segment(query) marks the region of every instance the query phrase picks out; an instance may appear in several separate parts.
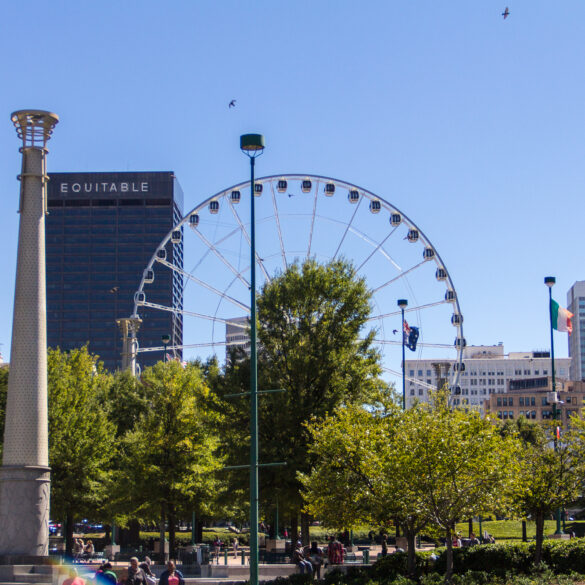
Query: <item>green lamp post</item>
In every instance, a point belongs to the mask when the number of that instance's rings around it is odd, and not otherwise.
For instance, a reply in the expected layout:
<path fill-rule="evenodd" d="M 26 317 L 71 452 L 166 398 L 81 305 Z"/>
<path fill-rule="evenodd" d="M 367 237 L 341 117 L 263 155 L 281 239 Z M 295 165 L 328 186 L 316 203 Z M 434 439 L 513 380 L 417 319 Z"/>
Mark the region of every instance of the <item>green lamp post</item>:
<path fill-rule="evenodd" d="M 171 339 L 170 335 L 166 334 L 161 336 L 161 341 L 163 345 L 163 351 L 164 353 L 163 358 L 163 362 L 166 363 L 167 361 L 167 348 L 169 344 Z"/>
<path fill-rule="evenodd" d="M 399 299 L 397 302 L 398 307 L 401 309 L 401 325 L 400 329 L 402 337 L 402 401 L 402 405 L 404 411 L 406 408 L 406 400 L 405 377 L 405 344 L 404 319 L 405 309 L 408 305 L 408 301 L 405 299 Z"/>
<path fill-rule="evenodd" d="M 552 404 L 553 410 L 553 418 L 556 426 L 557 412 L 557 403 L 558 399 L 556 393 L 555 367 L 554 350 L 553 320 L 552 305 L 552 288 L 556 282 L 556 278 L 551 276 L 544 277 L 544 284 L 549 288 L 549 308 L 550 326 L 551 348 L 551 363 L 552 385 L 552 391 L 554 396 Z M 556 513 L 556 529 L 555 534 L 558 535 L 564 534 L 561 527 L 561 512 L 560 508 L 557 508 Z M 557 450 L 557 432 L 555 428 L 554 437 L 554 449 Z"/>
<path fill-rule="evenodd" d="M 251 279 L 250 286 L 251 295 L 250 310 L 251 333 L 250 374 L 250 431 L 251 435 L 250 460 L 250 585 L 258 585 L 258 565 L 259 559 L 258 548 L 258 412 L 257 363 L 257 334 L 256 311 L 256 261 L 255 238 L 255 185 L 254 180 L 255 159 L 262 154 L 265 146 L 264 136 L 260 134 L 247 134 L 240 137 L 240 148 L 250 159 L 251 178 L 250 183 L 250 245 L 251 249 L 250 260 Z"/>

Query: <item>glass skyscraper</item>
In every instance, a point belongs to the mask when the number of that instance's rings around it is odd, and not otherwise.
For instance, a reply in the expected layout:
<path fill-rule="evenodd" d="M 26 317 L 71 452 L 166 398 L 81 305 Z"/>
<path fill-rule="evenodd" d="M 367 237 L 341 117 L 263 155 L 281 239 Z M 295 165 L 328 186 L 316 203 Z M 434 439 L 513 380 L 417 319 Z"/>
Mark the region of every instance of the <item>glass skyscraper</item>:
<path fill-rule="evenodd" d="M 49 346 L 68 350 L 88 344 L 91 352 L 99 355 L 107 369 L 113 371 L 121 366 L 121 335 L 115 319 L 128 317 L 133 313 L 134 296 L 145 268 L 163 238 L 182 217 L 183 194 L 173 172 L 121 172 L 117 173 L 51 173 L 48 188 L 48 213 L 46 220 L 47 336 Z M 160 312 L 143 307 L 139 315 L 143 321 L 138 334 L 139 344 L 144 347 L 161 346 L 161 335 L 171 335 L 171 345 L 182 345 L 182 321 L 183 277 L 175 271 L 167 270 L 149 288 L 149 300 L 179 310 Z M 178 267 L 183 267 L 183 241 L 166 245 L 167 259 Z M 144 367 L 162 359 L 162 352 L 147 352 L 139 355 L 139 363 Z M 181 352 L 177 351 L 174 356 L 182 358 Z"/>

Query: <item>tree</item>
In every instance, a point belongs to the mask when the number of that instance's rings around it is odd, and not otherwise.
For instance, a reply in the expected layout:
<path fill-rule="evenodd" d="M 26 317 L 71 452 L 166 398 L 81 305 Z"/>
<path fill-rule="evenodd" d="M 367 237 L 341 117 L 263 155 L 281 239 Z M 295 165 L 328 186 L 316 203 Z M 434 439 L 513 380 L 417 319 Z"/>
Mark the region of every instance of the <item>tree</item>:
<path fill-rule="evenodd" d="M 83 348 L 65 352 L 49 349 L 48 357 L 49 439 L 49 462 L 51 469 L 51 513 L 53 517 L 63 519 L 66 525 L 66 552 L 71 555 L 74 520 L 96 512 L 107 495 L 107 485 L 110 462 L 115 454 L 114 443 L 114 425 L 109 421 L 102 400 L 111 379 L 103 370 L 96 357 Z"/>
<path fill-rule="evenodd" d="M 451 409 L 448 404 L 446 391 L 438 391 L 429 404 L 419 403 L 404 413 L 398 439 L 404 443 L 404 450 L 410 453 L 411 475 L 405 484 L 421 497 L 421 504 L 429 515 L 430 521 L 446 535 L 447 556 L 446 580 L 451 581 L 453 571 L 452 548 L 452 536 L 455 524 L 460 519 L 469 518 L 479 511 L 504 511 L 512 505 L 509 497 L 517 470 L 518 443 L 511 437 L 503 437 L 491 420 L 482 417 L 475 411 L 466 412 L 461 409 Z"/>
<path fill-rule="evenodd" d="M 559 508 L 563 508 L 577 499 L 583 488 L 583 475 L 585 471 L 585 423 L 582 418 L 572 417 L 571 428 L 556 440 L 556 426 L 551 425 L 543 426 L 520 419 L 516 424 L 517 431 L 522 443 L 520 454 L 521 465 L 516 484 L 515 498 L 518 511 L 524 515 L 530 515 L 535 519 L 536 533 L 534 560 L 536 565 L 541 562 L 545 518 Z"/>
<path fill-rule="evenodd" d="M 320 422 L 316 422 L 309 427 L 312 439 L 309 450 L 317 458 L 310 474 L 300 474 L 305 489 L 303 493 L 308 510 L 329 525 L 339 529 L 344 527 L 351 528 L 361 524 L 377 524 L 387 527 L 393 520 L 403 527 L 408 542 L 407 568 L 409 575 L 415 576 L 415 536 L 430 523 L 429 511 L 425 506 L 424 495 L 411 488 L 411 476 L 418 464 L 414 457 L 409 444 L 401 441 L 401 428 L 405 421 L 397 401 L 388 403 L 386 397 L 382 396 L 383 409 L 354 405 L 340 408 L 332 415 Z"/>
<path fill-rule="evenodd" d="M 200 511 L 206 511 L 219 487 L 215 472 L 222 467 L 222 461 L 216 453 L 219 442 L 217 427 L 221 421 L 214 398 L 204 380 L 200 367 L 196 364 L 188 364 L 184 369 L 177 361 L 161 362 L 143 371 L 141 381 L 150 407 L 141 414 L 134 428 L 126 434 L 123 442 L 124 464 L 117 483 L 125 488 L 128 496 L 127 506 L 136 514 L 151 517 L 160 511 L 161 529 L 164 533 L 165 518 L 168 517 L 170 545 L 171 554 L 175 552 L 175 526 L 178 512 L 189 512 L 197 506 Z"/>
<path fill-rule="evenodd" d="M 310 474 L 300 475 L 306 489 L 305 496 L 309 510 L 331 521 L 339 515 L 339 522 L 351 525 L 366 521 L 386 522 L 395 517 L 404 528 L 409 543 L 408 570 L 413 575 L 415 566 L 414 545 L 416 533 L 428 525 L 433 525 L 445 533 L 447 540 L 447 580 L 452 577 L 452 531 L 457 520 L 471 516 L 478 510 L 506 508 L 505 496 L 512 481 L 516 444 L 513 438 L 501 436 L 496 426 L 476 413 L 449 409 L 445 392 L 439 392 L 433 404 L 416 404 L 404 413 L 396 408 L 380 411 L 356 407 L 341 407 L 323 422 L 311 425 L 313 443 L 310 448 L 318 459 Z"/>
<path fill-rule="evenodd" d="M 260 493 L 278 497 L 281 511 L 290 514 L 293 536 L 296 537 L 299 511 L 303 508 L 297 471 L 308 471 L 312 462 L 308 452 L 310 434 L 303 424 L 313 417 L 321 418 L 341 404 L 363 401 L 373 391 L 383 384 L 379 379 L 378 353 L 372 348 L 374 332 L 365 330 L 370 312 L 370 294 L 363 279 L 357 277 L 354 268 L 347 261 L 337 260 L 323 266 L 312 259 L 301 264 L 294 264 L 281 274 L 265 284 L 258 298 L 259 390 L 275 389 L 284 391 L 261 396 L 259 403 L 259 445 L 261 462 L 286 462 L 286 467 L 273 467 L 263 470 L 260 479 Z M 231 359 L 226 370 L 226 392 L 249 391 L 249 359 Z M 231 418 L 243 432 L 240 436 L 239 445 L 250 443 L 242 438 L 248 436 L 249 420 L 247 400 L 232 401 Z M 301 517 L 302 535 L 307 540 L 309 517 L 305 513 Z M 271 505 L 264 499 L 264 506 Z"/>

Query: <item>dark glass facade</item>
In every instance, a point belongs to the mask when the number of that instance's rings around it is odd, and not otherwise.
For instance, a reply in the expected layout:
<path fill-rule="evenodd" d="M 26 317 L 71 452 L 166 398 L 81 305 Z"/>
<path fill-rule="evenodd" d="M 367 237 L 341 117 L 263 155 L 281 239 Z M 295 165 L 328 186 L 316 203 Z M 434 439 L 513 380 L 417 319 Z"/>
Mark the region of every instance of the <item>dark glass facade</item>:
<path fill-rule="evenodd" d="M 121 336 L 115 319 L 131 316 L 134 305 L 134 294 L 140 283 L 144 269 L 164 237 L 182 217 L 183 193 L 172 172 L 116 173 L 51 173 L 48 188 L 48 213 L 46 220 L 47 335 L 49 346 L 69 350 L 88 343 L 91 352 L 99 355 L 106 368 L 112 371 L 121 367 Z M 157 311 L 143 307 L 139 315 L 143 321 L 138 336 L 140 347 L 161 346 L 161 335 L 171 335 L 171 345 L 182 345 L 182 318 L 180 313 Z M 183 279 L 177 272 L 168 270 L 149 286 L 149 301 L 182 310 Z M 178 243 L 166 245 L 167 259 L 181 269 L 183 265 L 183 239 Z M 162 359 L 162 352 L 139 353 L 139 363 L 144 367 Z M 174 353 L 181 359 L 181 350 Z"/>

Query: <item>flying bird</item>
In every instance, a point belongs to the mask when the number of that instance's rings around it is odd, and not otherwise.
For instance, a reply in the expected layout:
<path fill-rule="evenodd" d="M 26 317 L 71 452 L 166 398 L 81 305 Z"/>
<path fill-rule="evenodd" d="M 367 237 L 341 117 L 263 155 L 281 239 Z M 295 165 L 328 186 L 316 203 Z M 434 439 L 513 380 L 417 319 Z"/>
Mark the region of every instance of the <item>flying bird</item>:
<path fill-rule="evenodd" d="M 236 106 L 236 100 L 234 99 L 232 99 L 229 103 L 228 107 L 231 108 Z"/>
<path fill-rule="evenodd" d="M 397 329 L 393 329 L 393 333 L 394 335 L 399 331 Z"/>
<path fill-rule="evenodd" d="M 289 198 L 294 196 L 294 194 L 289 193 L 288 196 Z"/>
<path fill-rule="evenodd" d="M 505 9 L 503 13 L 500 15 L 502 15 L 504 20 L 509 16 L 510 12 L 508 7 L 505 7 Z"/>

